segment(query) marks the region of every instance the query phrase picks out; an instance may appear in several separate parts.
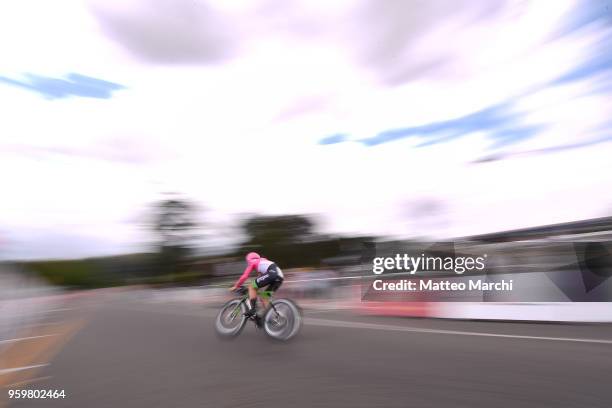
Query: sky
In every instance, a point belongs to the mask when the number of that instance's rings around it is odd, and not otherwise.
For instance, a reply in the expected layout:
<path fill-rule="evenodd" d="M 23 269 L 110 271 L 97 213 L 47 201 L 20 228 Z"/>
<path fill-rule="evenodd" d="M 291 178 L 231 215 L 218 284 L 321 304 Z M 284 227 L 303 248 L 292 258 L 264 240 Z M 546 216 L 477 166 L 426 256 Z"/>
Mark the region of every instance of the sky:
<path fill-rule="evenodd" d="M 536 2 L 495 0 L 425 1 L 391 0 L 283 1 L 113 0 L 12 0 L 0 2 L 0 258 L 74 257 L 138 251 L 151 239 L 142 223 L 151 204 L 171 190 L 197 203 L 217 237 L 212 246 L 232 243 L 241 214 L 316 213 L 322 233 L 373 234 L 441 239 L 612 215 L 612 0 Z"/>

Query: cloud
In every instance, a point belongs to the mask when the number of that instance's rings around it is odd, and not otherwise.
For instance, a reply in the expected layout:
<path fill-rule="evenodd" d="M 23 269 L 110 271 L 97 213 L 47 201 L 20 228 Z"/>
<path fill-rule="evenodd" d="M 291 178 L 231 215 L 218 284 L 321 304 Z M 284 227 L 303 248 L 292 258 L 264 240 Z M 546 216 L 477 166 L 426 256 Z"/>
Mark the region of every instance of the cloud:
<path fill-rule="evenodd" d="M 590 57 L 586 60 L 581 62 L 552 82 L 553 85 L 562 84 L 600 75 L 605 76 L 612 77 L 612 54 L 610 51 L 612 48 L 612 30 L 608 29 L 595 45 L 590 48 Z"/>
<path fill-rule="evenodd" d="M 85 10 L 81 2 L 62 2 L 62 6 L 30 1 L 0 5 L 0 47 L 5 51 L 2 75 L 16 79 L 13 73 L 34 72 L 54 78 L 65 72 L 83 72 L 129 85 L 130 92 L 112 92 L 112 100 L 68 98 L 58 104 L 12 86 L 0 94 L 5 109 L 0 136 L 0 167 L 5 177 L 0 223 L 6 229 L 68 230 L 84 242 L 89 235 L 122 246 L 143 239 L 123 225 L 161 190 L 180 191 L 224 214 L 247 212 L 320 212 L 327 215 L 329 232 L 409 234 L 436 233 L 447 237 L 599 215 L 604 202 L 610 203 L 609 144 L 562 150 L 476 166 L 466 164 L 502 145 L 503 156 L 519 150 L 530 151 L 606 137 L 604 129 L 595 133 L 591 128 L 609 117 L 610 96 L 589 94 L 595 89 L 592 74 L 559 84 L 550 83 L 588 59 L 597 31 L 590 25 L 567 35 L 549 37 L 561 11 L 566 10 L 563 0 L 549 3 L 481 2 L 389 2 L 390 11 L 374 0 L 236 2 L 171 0 L 126 2 L 107 0 L 88 0 L 91 7 Z M 395 215 L 394 206 L 423 197 L 436 199 L 448 206 L 448 225 L 436 227 L 406 225 Z M 274 200 L 244 200 L 245 177 L 281 187 Z M 106 248 L 106 243 L 91 239 L 91 247 Z M 317 194 L 303 187 L 317 182 Z M 31 15 L 34 3 L 44 12 Z M 35 238 L 39 230 L 27 232 Z M 145 63 L 170 65 L 153 67 Z"/>
<path fill-rule="evenodd" d="M 413 99 L 421 99 L 420 104 L 406 105 L 404 117 L 394 121 L 409 123 L 420 119 L 420 123 L 410 126 L 393 126 L 379 122 L 376 130 L 390 127 L 371 136 L 360 137 L 345 137 L 329 136 L 318 141 L 321 145 L 338 143 L 351 140 L 360 142 L 367 146 L 374 146 L 407 138 L 416 138 L 423 140 L 416 147 L 428 146 L 482 133 L 494 141 L 488 148 L 497 149 L 521 142 L 522 151 L 505 151 L 500 157 L 517 154 L 546 153 L 583 147 L 606 142 L 611 136 L 602 131 L 608 115 L 600 109 L 610 103 L 607 97 L 612 83 L 612 58 L 608 51 L 612 43 L 612 30 L 608 23 L 612 12 L 602 13 L 603 7 L 591 4 L 587 13 L 561 18 L 547 30 L 539 31 L 538 41 L 521 45 L 528 53 L 508 64 L 500 64 L 496 70 L 483 71 L 483 80 L 477 78 L 463 86 L 452 80 L 445 96 L 439 93 L 433 94 L 434 84 L 427 85 L 437 104 L 432 105 L 412 87 Z M 492 102 L 481 107 L 474 106 L 465 113 L 445 111 L 448 106 L 467 106 L 471 101 Z M 499 92 L 493 99 L 489 90 L 493 84 L 497 90 L 506 88 L 511 83 L 510 93 Z M 439 112 L 439 118 L 422 119 L 423 104 L 428 112 Z M 527 16 L 516 21 L 526 29 L 533 25 Z M 467 51 L 461 55 L 465 60 L 474 53 Z M 578 117 L 567 116 L 577 111 L 584 112 Z M 426 74 L 435 78 L 437 74 L 433 71 Z M 455 97 L 459 94 L 464 96 L 464 101 Z M 535 16 L 543 10 L 533 10 Z M 399 106 L 386 109 L 403 109 Z M 535 143 L 523 144 L 536 139 Z M 578 54 L 571 50 L 581 50 Z"/>
<path fill-rule="evenodd" d="M 82 75 L 74 73 L 66 75 L 66 79 L 43 76 L 31 74 L 26 74 L 26 80 L 18 80 L 2 76 L 0 76 L 0 83 L 16 86 L 21 88 L 39 93 L 49 99 L 59 99 L 73 96 L 102 99 L 108 99 L 112 97 L 113 91 L 124 89 L 124 86 L 114 83 Z"/>
<path fill-rule="evenodd" d="M 94 1 L 91 6 L 91 11 L 105 34 L 137 58 L 150 63 L 168 64 L 187 63 L 212 63 L 224 60 L 230 57 L 235 45 L 228 21 L 224 21 L 220 14 L 200 1 L 186 0 L 145 0 L 127 5 L 122 2 L 110 2 Z"/>
<path fill-rule="evenodd" d="M 457 62 L 465 56 L 456 52 L 457 41 L 465 31 L 469 31 L 468 27 L 499 16 L 512 2 L 505 0 L 475 1 L 459 1 L 451 3 L 444 0 L 422 1 L 409 1 L 397 0 L 385 1 L 383 7 L 379 1 L 369 0 L 356 12 L 357 22 L 352 33 L 354 43 L 359 45 L 355 49 L 357 59 L 374 71 L 385 85 L 398 85 L 425 75 L 447 74 L 456 69 Z"/>
<path fill-rule="evenodd" d="M 135 165 L 148 165 L 178 158 L 177 153 L 157 140 L 151 140 L 145 145 L 135 138 L 125 137 L 116 137 L 92 141 L 84 145 L 57 145 L 52 144 L 40 145 L 17 143 L 0 145 L 0 153 L 11 153 L 36 159 L 43 159 L 55 156 L 67 158 L 79 158 L 103 161 L 111 163 L 119 163 Z"/>
<path fill-rule="evenodd" d="M 595 1 L 589 0 L 577 0 L 559 25 L 559 29 L 553 34 L 554 37 L 572 34 L 586 27 L 594 22 L 599 21 L 608 26 L 612 21 L 612 0 L 599 0 Z"/>

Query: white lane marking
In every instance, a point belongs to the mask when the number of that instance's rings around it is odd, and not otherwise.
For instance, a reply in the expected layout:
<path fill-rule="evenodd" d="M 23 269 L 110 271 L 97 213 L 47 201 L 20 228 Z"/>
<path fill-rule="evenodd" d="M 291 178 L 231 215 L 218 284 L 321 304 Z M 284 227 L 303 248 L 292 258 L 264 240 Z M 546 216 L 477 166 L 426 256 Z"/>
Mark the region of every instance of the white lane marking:
<path fill-rule="evenodd" d="M 42 338 L 53 336 L 56 336 L 56 334 L 44 334 L 46 335 L 41 335 L 33 336 L 18 338 L 9 339 L 0 341 L 0 344 L 4 344 L 22 341 L 24 341 Z"/>
<path fill-rule="evenodd" d="M 589 343 L 612 344 L 612 340 L 600 339 L 576 338 L 558 337 L 536 336 L 507 334 L 479 332 L 420 328 L 415 327 L 370 323 L 333 320 L 314 318 L 304 318 L 304 324 L 332 327 L 380 330 L 404 332 L 443 334 L 489 337 L 525 339 L 538 340 L 559 341 L 572 342 Z"/>
<path fill-rule="evenodd" d="M 61 312 L 75 310 L 72 308 L 54 308 L 56 309 L 51 309 L 43 310 L 42 313 L 50 313 Z"/>
<path fill-rule="evenodd" d="M 586 343 L 612 344 L 612 340 L 556 337 L 534 336 L 493 333 L 445 330 L 441 329 L 429 329 L 406 326 L 400 326 L 381 324 L 358 322 L 333 320 L 307 317 L 303 317 L 304 324 L 332 327 L 383 330 L 392 331 L 422 333 L 447 334 L 488 337 L 514 338 L 521 339 L 544 340 L 573 342 Z M 143 312 L 161 312 L 167 314 L 194 317 L 216 317 L 216 312 L 209 311 L 195 312 L 188 312 L 176 310 L 162 309 L 158 311 L 153 311 L 150 309 L 143 309 L 131 306 L 131 310 Z"/>
<path fill-rule="evenodd" d="M 64 322 L 48 322 L 36 323 L 26 324 L 21 327 L 23 328 L 27 328 L 44 327 L 55 326 L 59 325 L 63 323 Z"/>
<path fill-rule="evenodd" d="M 332 305 L 328 306 L 320 305 L 306 305 L 300 304 L 300 305 L 304 311 L 304 314 L 328 313 L 335 312 L 344 312 L 347 310 L 351 310 L 354 308 L 349 305 Z"/>
<path fill-rule="evenodd" d="M 48 366 L 48 364 L 39 364 L 37 365 L 25 366 L 12 368 L 4 369 L 0 369 L 0 375 L 8 374 L 14 372 L 32 369 Z"/>
<path fill-rule="evenodd" d="M 49 309 L 31 310 L 19 311 L 11 312 L 10 316 L 16 317 L 46 315 L 44 314 L 56 313 L 74 310 L 73 308 L 57 308 L 53 309 Z M 4 311 L 2 312 L 7 314 L 10 312 Z"/>
<path fill-rule="evenodd" d="M 5 386 L 5 388 L 13 388 L 21 386 L 43 381 L 48 380 L 52 378 L 51 376 L 45 376 L 43 377 L 38 377 L 10 384 Z"/>
<path fill-rule="evenodd" d="M 340 308 L 321 308 L 313 309 L 305 307 L 304 309 L 304 313 L 302 313 L 306 315 L 315 314 L 331 313 L 340 311 L 341 312 L 345 310 L 346 309 Z"/>

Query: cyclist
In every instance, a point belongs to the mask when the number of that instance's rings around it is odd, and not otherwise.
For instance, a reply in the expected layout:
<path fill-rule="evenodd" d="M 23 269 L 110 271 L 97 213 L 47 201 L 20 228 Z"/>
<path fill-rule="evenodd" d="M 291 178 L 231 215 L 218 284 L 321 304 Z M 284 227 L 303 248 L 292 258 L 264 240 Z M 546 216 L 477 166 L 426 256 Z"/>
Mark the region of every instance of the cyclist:
<path fill-rule="evenodd" d="M 256 310 L 257 304 L 257 293 L 258 289 L 263 288 L 267 286 L 266 290 L 271 291 L 276 291 L 282 284 L 284 277 L 281 269 L 272 261 L 262 257 L 254 251 L 246 255 L 247 266 L 243 273 L 235 284 L 229 290 L 234 291 L 246 281 L 253 270 L 256 270 L 259 276 L 253 280 L 252 284 L 248 286 L 249 300 L 249 310 L 244 314 L 248 317 L 253 317 L 257 318 Z"/>

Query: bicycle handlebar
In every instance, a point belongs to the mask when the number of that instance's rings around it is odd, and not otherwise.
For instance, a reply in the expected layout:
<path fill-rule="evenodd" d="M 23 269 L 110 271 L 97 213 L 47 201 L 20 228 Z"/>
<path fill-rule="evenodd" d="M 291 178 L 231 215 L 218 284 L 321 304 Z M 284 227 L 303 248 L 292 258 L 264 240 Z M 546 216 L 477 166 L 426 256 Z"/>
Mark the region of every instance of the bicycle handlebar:
<path fill-rule="evenodd" d="M 243 285 L 239 287 L 237 287 L 234 291 L 234 293 L 241 295 L 246 295 L 244 294 L 248 293 L 248 289 Z"/>

